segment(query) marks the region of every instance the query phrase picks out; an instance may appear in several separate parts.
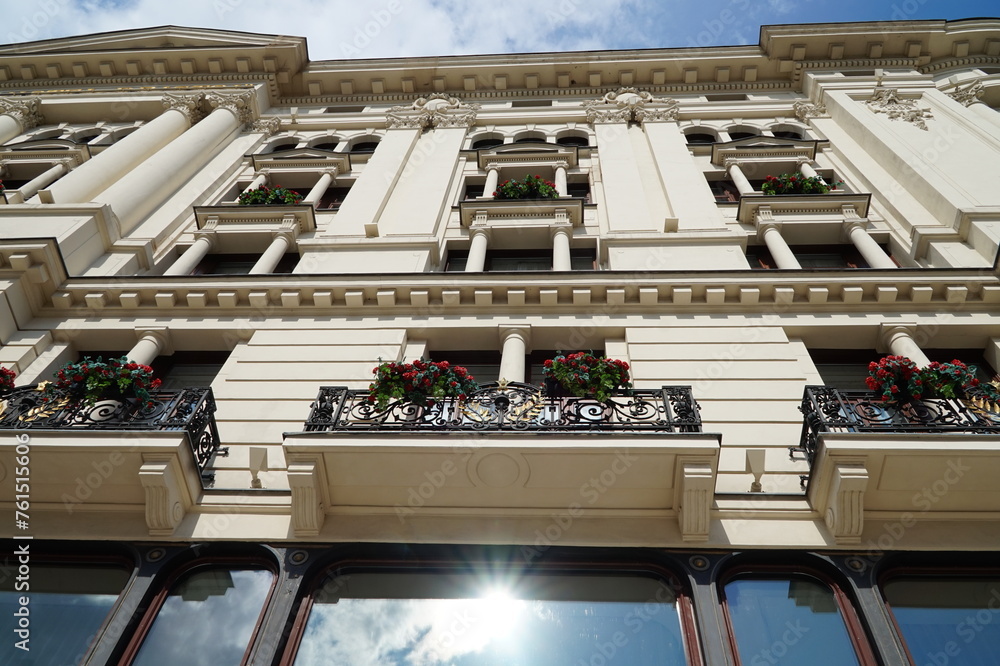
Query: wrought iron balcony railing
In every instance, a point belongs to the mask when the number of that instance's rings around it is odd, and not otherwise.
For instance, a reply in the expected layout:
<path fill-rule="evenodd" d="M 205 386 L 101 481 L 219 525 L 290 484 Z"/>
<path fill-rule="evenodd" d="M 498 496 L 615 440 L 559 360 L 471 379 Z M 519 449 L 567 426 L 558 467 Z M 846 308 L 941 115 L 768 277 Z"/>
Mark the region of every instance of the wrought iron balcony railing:
<path fill-rule="evenodd" d="M 830 432 L 887 433 L 943 433 L 1000 434 L 1000 413 L 994 411 L 996 406 L 981 398 L 973 396 L 962 399 L 937 398 L 916 400 L 901 404 L 884 402 L 873 393 L 861 391 L 846 391 L 824 386 L 810 386 L 805 389 L 800 409 L 804 416 L 802 433 L 798 447 L 789 447 L 792 457 L 797 452 L 805 455 L 811 466 L 816 453 L 818 434 Z"/>
<path fill-rule="evenodd" d="M 204 481 L 212 477 L 204 471 L 212 456 L 219 451 L 220 440 L 214 415 L 216 406 L 211 388 L 190 388 L 158 391 L 151 394 L 150 404 L 141 404 L 137 401 L 108 399 L 86 404 L 78 397 L 65 392 L 45 392 L 40 385 L 19 387 L 0 396 L 0 429 L 10 430 L 79 428 L 101 430 L 158 431 L 185 431 L 188 435 L 194 457 Z"/>
<path fill-rule="evenodd" d="M 702 432 L 699 408 L 688 386 L 665 386 L 659 389 L 641 389 L 623 390 L 603 403 L 589 398 L 548 396 L 537 386 L 513 382 L 485 386 L 462 401 L 452 398 L 438 400 L 429 405 L 419 405 L 397 400 L 381 408 L 368 400 L 368 391 L 336 387 L 322 387 L 305 424 L 305 431 L 519 431 L 545 432 L 584 431 L 646 431 L 666 433 L 687 433 Z"/>

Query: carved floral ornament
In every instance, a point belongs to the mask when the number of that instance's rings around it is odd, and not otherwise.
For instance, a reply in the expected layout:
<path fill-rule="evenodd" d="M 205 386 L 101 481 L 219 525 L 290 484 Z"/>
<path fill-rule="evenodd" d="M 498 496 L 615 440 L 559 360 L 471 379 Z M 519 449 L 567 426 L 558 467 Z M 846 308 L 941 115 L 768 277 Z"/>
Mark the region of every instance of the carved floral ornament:
<path fill-rule="evenodd" d="M 677 120 L 679 104 L 676 100 L 667 98 L 656 98 L 648 92 L 629 87 L 624 87 L 605 94 L 601 100 L 584 102 L 583 106 L 587 112 L 587 119 L 591 124 L 604 123 L 614 123 L 666 121 Z"/>
<path fill-rule="evenodd" d="M 953 91 L 946 93 L 951 98 L 967 107 L 981 101 L 985 91 L 982 81 L 976 80 L 963 87 L 959 86 Z"/>
<path fill-rule="evenodd" d="M 387 125 L 388 129 L 407 128 L 427 129 L 435 128 L 471 127 L 475 122 L 477 110 L 481 108 L 479 104 L 468 104 L 442 93 L 436 93 L 428 96 L 419 98 L 411 104 L 392 107 L 387 115 Z"/>
<path fill-rule="evenodd" d="M 12 98 L 8 97 L 6 98 L 0 98 L 0 115 L 8 115 L 17 120 L 21 127 L 23 132 L 35 127 L 44 121 L 40 112 L 40 99 L 36 97 L 24 97 Z"/>
<path fill-rule="evenodd" d="M 933 118 L 932 112 L 928 109 L 919 107 L 916 100 L 899 98 L 898 90 L 891 88 L 876 88 L 871 98 L 865 101 L 866 106 L 874 113 L 882 113 L 887 115 L 890 120 L 902 120 L 910 123 L 922 130 L 928 130 L 925 119 Z"/>
<path fill-rule="evenodd" d="M 216 109 L 223 108 L 228 110 L 234 114 L 241 124 L 248 126 L 256 119 L 257 115 L 255 104 L 256 95 L 251 89 L 238 92 L 212 92 L 206 93 L 205 98 L 211 107 Z"/>
<path fill-rule="evenodd" d="M 807 123 L 809 118 L 825 117 L 828 111 L 825 106 L 821 104 L 815 104 L 810 102 L 798 101 L 793 104 L 793 111 L 797 119 L 803 123 Z"/>

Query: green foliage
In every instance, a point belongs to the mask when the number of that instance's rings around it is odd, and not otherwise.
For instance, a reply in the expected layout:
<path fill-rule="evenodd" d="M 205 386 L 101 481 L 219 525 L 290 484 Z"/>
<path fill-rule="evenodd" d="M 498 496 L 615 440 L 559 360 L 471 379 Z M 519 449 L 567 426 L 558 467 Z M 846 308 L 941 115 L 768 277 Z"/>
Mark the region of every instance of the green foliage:
<path fill-rule="evenodd" d="M 56 381 L 46 387 L 48 400 L 53 397 L 54 389 L 80 395 L 85 404 L 92 404 L 103 399 L 134 396 L 144 403 L 151 403 L 149 391 L 159 388 L 161 380 L 153 378 L 153 371 L 150 366 L 136 363 L 123 356 L 105 361 L 100 357 L 93 359 L 85 356 L 82 361 L 67 364 L 56 373 Z"/>
<path fill-rule="evenodd" d="M 767 176 L 762 186 L 763 195 L 806 194 L 826 194 L 832 188 L 818 176 L 807 177 L 799 173 L 794 173 L 777 176 Z"/>
<path fill-rule="evenodd" d="M 376 379 L 369 386 L 369 402 L 376 403 L 379 409 L 384 409 L 391 400 L 402 400 L 419 405 L 431 404 L 435 399 L 454 397 L 464 400 L 469 394 L 478 391 L 479 387 L 465 367 L 452 365 L 447 361 L 435 362 L 421 359 L 408 363 L 385 362 L 372 369 Z"/>
<path fill-rule="evenodd" d="M 303 197 L 298 192 L 282 187 L 271 188 L 265 185 L 256 189 L 247 191 L 240 195 L 238 201 L 239 205 L 289 205 L 299 203 Z"/>
<path fill-rule="evenodd" d="M 547 181 L 536 175 L 534 176 L 528 175 L 522 180 L 508 180 L 500 184 L 493 194 L 495 199 L 537 199 L 558 198 L 559 195 L 553 182 Z"/>
<path fill-rule="evenodd" d="M 557 356 L 544 362 L 544 376 L 553 378 L 572 395 L 583 397 L 591 396 L 602 402 L 607 401 L 614 392 L 620 388 L 628 389 L 632 386 L 629 380 L 629 365 L 624 361 L 595 356 L 591 353 L 577 352 L 567 356 L 558 351 Z"/>

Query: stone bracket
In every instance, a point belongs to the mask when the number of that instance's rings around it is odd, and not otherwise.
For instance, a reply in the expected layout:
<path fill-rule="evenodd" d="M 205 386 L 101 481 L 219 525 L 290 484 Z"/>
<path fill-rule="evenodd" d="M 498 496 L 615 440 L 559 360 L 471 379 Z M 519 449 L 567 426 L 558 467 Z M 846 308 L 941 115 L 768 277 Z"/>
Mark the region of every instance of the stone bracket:
<path fill-rule="evenodd" d="M 825 515 L 825 523 L 838 544 L 859 544 L 863 529 L 864 494 L 868 484 L 869 474 L 863 462 L 838 461 L 834 467 L 830 484 Z"/>
<path fill-rule="evenodd" d="M 321 460 L 304 460 L 288 463 L 287 476 L 291 492 L 291 508 L 293 533 L 297 537 L 317 537 L 325 519 L 325 511 L 321 488 L 325 487 L 320 478 L 321 473 Z"/>
<path fill-rule="evenodd" d="M 191 505 L 184 490 L 182 475 L 177 468 L 178 462 L 175 454 L 143 454 L 143 463 L 139 470 L 139 479 L 144 489 L 146 498 L 145 515 L 150 536 L 171 536 L 186 514 Z"/>
<path fill-rule="evenodd" d="M 709 534 L 710 511 L 714 495 L 716 474 L 711 463 L 706 460 L 680 458 L 677 462 L 679 481 L 677 488 L 678 519 L 683 541 L 707 541 Z"/>

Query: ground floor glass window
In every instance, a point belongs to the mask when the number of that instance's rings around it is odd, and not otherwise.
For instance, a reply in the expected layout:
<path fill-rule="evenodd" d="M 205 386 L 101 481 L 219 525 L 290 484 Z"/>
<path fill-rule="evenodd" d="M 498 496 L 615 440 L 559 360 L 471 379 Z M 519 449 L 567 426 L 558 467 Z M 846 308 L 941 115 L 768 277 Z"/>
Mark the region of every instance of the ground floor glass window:
<path fill-rule="evenodd" d="M 390 664 L 398 666 L 501 666 L 570 666 L 617 663 L 639 666 L 647 664 L 687 664 L 675 588 L 661 580 L 636 576 L 574 575 L 534 575 L 515 578 L 458 574 L 367 572 L 331 577 L 316 591 L 294 663 L 298 666 L 317 666 L 329 664 Z"/>

